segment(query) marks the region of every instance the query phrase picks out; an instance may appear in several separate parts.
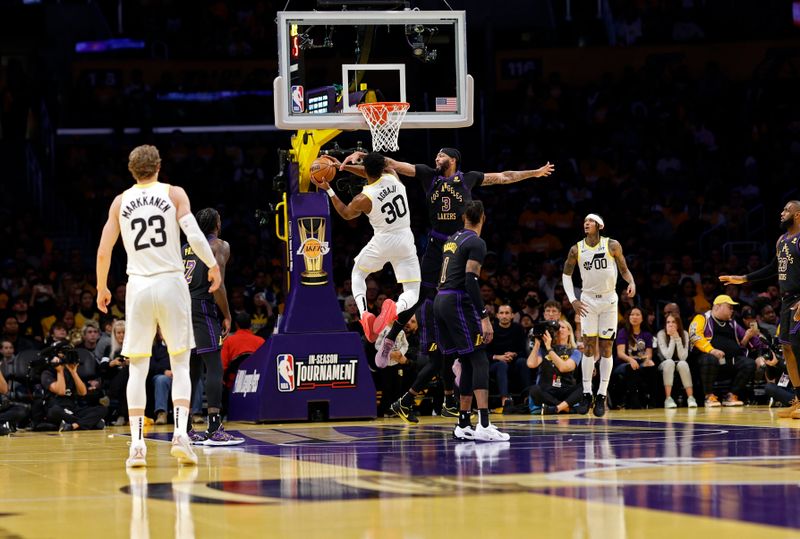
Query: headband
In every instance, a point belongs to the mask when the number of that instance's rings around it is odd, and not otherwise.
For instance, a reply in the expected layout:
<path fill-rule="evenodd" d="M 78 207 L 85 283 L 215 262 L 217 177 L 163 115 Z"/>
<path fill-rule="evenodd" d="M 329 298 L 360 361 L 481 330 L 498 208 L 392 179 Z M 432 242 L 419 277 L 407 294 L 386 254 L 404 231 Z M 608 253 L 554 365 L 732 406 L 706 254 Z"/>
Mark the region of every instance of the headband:
<path fill-rule="evenodd" d="M 456 160 L 460 165 L 461 159 L 461 155 L 459 151 L 457 149 L 453 148 L 441 148 L 440 152 L 452 158 L 456 159 Z"/>
<path fill-rule="evenodd" d="M 587 215 L 585 219 L 590 219 L 594 221 L 598 224 L 600 230 L 604 228 L 604 222 L 602 218 L 598 215 L 593 213 L 591 213 Z"/>

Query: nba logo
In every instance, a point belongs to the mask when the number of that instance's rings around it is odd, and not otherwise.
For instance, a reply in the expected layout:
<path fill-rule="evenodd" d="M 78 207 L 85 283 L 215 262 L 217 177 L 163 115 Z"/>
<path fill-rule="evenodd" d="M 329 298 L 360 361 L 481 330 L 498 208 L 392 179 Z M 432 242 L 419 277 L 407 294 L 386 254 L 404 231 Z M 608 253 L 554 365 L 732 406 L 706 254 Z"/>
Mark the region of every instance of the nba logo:
<path fill-rule="evenodd" d="M 291 392 L 295 390 L 294 359 L 291 354 L 279 354 L 277 357 L 277 370 L 278 390 L 281 392 Z"/>
<path fill-rule="evenodd" d="M 292 113 L 303 113 L 305 109 L 304 96 L 304 90 L 302 85 L 294 85 L 291 87 L 292 109 Z"/>

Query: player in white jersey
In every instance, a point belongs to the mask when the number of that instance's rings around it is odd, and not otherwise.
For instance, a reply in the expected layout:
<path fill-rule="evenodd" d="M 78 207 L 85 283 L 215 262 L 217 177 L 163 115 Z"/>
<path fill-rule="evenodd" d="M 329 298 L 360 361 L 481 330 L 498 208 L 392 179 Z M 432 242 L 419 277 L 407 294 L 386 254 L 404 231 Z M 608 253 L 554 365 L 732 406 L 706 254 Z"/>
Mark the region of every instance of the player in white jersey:
<path fill-rule="evenodd" d="M 126 465 L 130 467 L 146 466 L 146 448 L 143 438 L 144 411 L 146 406 L 145 384 L 148 372 L 152 345 L 158 327 L 167 344 L 173 377 L 172 390 L 175 425 L 171 453 L 181 464 L 197 464 L 197 458 L 186 435 L 191 393 L 189 363 L 190 351 L 194 346 L 189 289 L 184 276 L 184 266 L 181 254 L 180 231 L 184 232 L 193 250 L 209 268 L 210 293 L 217 289 L 221 282 L 220 270 L 207 240 L 192 214 L 188 197 L 182 188 L 158 182 L 161 159 L 155 146 L 143 145 L 130 152 L 128 168 L 136 181 L 135 185 L 116 197 L 112 203 L 97 253 L 97 307 L 105 313 L 112 298 L 107 282 L 113 248 L 120 234 L 128 257 L 127 268 L 128 279 L 126 296 L 127 326 L 121 353 L 131 360 L 127 395 L 132 443 Z"/>
<path fill-rule="evenodd" d="M 604 227 L 604 220 L 598 214 L 588 214 L 584 221 L 584 230 L 586 237 L 571 248 L 563 270 L 562 281 L 566 293 L 581 321 L 581 327 L 585 348 L 584 357 L 581 363 L 584 393 L 578 408 L 579 413 L 586 414 L 592 405 L 592 376 L 596 359 L 596 350 L 600 352 L 600 381 L 593 408 L 594 416 L 602 417 L 606 410 L 606 397 L 613 364 L 612 349 L 618 323 L 618 299 L 616 288 L 618 272 L 628 284 L 626 292 L 630 298 L 636 295 L 636 287 L 633 277 L 627 266 L 620 243 L 613 239 L 601 236 L 600 232 Z M 579 268 L 582 281 L 581 298 L 576 300 L 572 277 L 576 263 Z"/>
<path fill-rule="evenodd" d="M 364 156 L 363 163 L 368 182 L 360 194 L 356 195 L 348 205 L 344 204 L 326 182 L 315 182 L 320 188 L 325 190 L 331 198 L 335 209 L 346 220 L 354 219 L 363 213 L 367 215 L 375 234 L 355 259 L 351 278 L 353 295 L 356 301 L 365 335 L 369 342 L 374 342 L 381 331 L 396 319 L 404 325 L 413 315 L 413 309 L 419 297 L 421 278 L 420 267 L 410 223 L 410 211 L 405 187 L 393 170 L 386 168 L 386 158 L 380 154 L 373 152 Z M 366 279 L 369 274 L 381 270 L 387 262 L 392 264 L 398 283 L 402 283 L 403 291 L 396 303 L 389 298 L 384 301 L 380 314 L 376 317 L 367 311 L 366 290 Z M 376 356 L 376 365 L 381 368 L 387 365 L 394 341 L 386 338 Z"/>

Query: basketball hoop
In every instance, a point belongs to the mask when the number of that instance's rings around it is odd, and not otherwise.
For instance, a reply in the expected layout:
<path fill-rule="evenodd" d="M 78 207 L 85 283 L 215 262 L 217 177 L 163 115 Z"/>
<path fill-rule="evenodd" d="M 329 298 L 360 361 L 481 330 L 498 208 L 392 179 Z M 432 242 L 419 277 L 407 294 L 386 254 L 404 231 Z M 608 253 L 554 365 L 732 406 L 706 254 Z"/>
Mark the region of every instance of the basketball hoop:
<path fill-rule="evenodd" d="M 408 102 L 375 102 L 371 103 L 362 103 L 357 106 L 369 126 L 371 132 L 374 151 L 395 151 L 399 150 L 398 139 L 400 126 L 410 106 Z"/>

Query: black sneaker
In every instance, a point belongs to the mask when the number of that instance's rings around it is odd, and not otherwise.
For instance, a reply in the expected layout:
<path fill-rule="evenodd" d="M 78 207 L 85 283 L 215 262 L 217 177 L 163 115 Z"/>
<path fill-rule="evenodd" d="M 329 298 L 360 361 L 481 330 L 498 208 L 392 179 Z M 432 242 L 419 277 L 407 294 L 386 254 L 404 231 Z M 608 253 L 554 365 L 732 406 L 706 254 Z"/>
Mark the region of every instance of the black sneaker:
<path fill-rule="evenodd" d="M 576 408 L 576 413 L 583 415 L 588 414 L 589 410 L 592 405 L 593 398 L 591 393 L 584 393 L 582 399 L 578 404 Z"/>
<path fill-rule="evenodd" d="M 415 424 L 419 422 L 419 420 L 413 408 L 414 407 L 407 407 L 403 406 L 400 399 L 399 399 L 390 406 L 391 411 L 407 423 Z"/>
<path fill-rule="evenodd" d="M 448 407 L 446 403 L 441 408 L 440 416 L 444 417 L 455 418 L 459 417 L 459 409 L 456 407 Z"/>
<path fill-rule="evenodd" d="M 105 420 L 104 419 L 100 419 L 96 424 L 94 427 L 94 430 L 104 430 L 106 426 Z"/>
<path fill-rule="evenodd" d="M 13 432 L 12 431 L 8 422 L 1 424 L 0 425 L 0 436 L 5 436 L 9 435 Z"/>
<path fill-rule="evenodd" d="M 557 407 L 552 405 L 543 405 L 542 408 L 542 412 L 541 410 L 542 415 L 555 415 L 559 412 L 558 411 Z"/>
<path fill-rule="evenodd" d="M 594 403 L 593 412 L 596 417 L 603 417 L 606 412 L 606 405 L 605 407 L 606 399 L 606 395 L 598 394 L 595 399 Z"/>
<path fill-rule="evenodd" d="M 62 420 L 59 427 L 59 432 L 73 431 L 73 427 L 71 423 L 67 423 L 66 421 Z"/>

